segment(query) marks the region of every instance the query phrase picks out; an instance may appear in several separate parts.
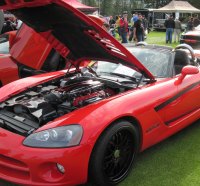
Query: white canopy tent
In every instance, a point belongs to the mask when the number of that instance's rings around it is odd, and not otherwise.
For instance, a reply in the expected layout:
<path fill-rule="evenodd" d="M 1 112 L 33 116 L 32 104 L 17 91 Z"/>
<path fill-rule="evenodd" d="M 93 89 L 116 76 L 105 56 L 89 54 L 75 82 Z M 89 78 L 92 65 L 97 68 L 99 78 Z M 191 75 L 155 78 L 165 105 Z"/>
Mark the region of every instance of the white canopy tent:
<path fill-rule="evenodd" d="M 154 9 L 153 11 L 156 12 L 171 13 L 177 13 L 175 12 L 184 13 L 200 13 L 200 10 L 192 6 L 189 2 L 185 1 L 178 1 L 172 0 L 170 3 L 163 7 L 158 9 Z"/>
<path fill-rule="evenodd" d="M 152 10 L 153 14 L 152 25 L 153 26 L 154 17 L 154 13 L 164 13 L 168 14 L 175 13 L 175 17 L 178 18 L 179 18 L 180 13 L 185 13 L 189 14 L 188 13 L 192 15 L 192 14 L 196 13 L 200 13 L 200 10 L 194 7 L 187 1 L 180 1 L 172 0 L 170 3 L 165 6 L 161 8 L 155 9 Z"/>

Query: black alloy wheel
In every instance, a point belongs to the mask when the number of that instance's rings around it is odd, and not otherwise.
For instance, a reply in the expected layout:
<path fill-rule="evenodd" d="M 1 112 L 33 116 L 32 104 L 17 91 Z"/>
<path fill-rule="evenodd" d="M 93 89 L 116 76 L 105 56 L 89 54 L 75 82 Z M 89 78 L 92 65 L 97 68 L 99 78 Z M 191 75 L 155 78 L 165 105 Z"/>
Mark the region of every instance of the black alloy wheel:
<path fill-rule="evenodd" d="M 136 155 L 138 151 L 139 141 L 139 133 L 136 127 L 132 124 L 126 121 L 118 121 L 110 126 L 101 136 L 96 144 L 91 157 L 89 171 L 92 182 L 96 185 L 100 186 L 104 186 L 115 185 L 125 179 L 131 169 Z"/>

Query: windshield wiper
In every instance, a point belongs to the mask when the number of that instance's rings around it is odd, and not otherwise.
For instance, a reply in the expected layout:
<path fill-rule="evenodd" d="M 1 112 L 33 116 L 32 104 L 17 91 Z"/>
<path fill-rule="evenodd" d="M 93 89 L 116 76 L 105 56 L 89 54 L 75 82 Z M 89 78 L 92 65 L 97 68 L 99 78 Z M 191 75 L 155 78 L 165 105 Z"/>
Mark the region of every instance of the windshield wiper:
<path fill-rule="evenodd" d="M 128 79 L 134 82 L 137 82 L 137 79 L 134 77 L 123 74 L 116 73 L 112 72 L 101 72 L 99 73 L 103 73 L 116 76 Z"/>

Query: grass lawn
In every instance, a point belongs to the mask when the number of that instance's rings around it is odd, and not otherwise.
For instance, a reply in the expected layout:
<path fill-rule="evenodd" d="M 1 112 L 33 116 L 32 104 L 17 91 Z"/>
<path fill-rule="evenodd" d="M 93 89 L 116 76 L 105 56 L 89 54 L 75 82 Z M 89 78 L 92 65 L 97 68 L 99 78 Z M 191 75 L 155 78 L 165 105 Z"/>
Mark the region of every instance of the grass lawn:
<path fill-rule="evenodd" d="M 161 32 L 153 31 L 149 33 L 147 37 L 147 40 L 145 40 L 148 44 L 152 44 L 165 45 L 175 47 L 180 43 L 173 43 L 172 41 L 172 44 L 168 44 L 164 43 L 166 42 L 166 32 Z M 173 39 L 172 40 L 173 42 Z"/>
<path fill-rule="evenodd" d="M 172 41 L 172 44 L 168 44 L 164 43 L 166 42 L 166 32 L 162 31 L 158 32 L 159 31 L 151 31 L 148 35 L 146 40 L 144 41 L 147 42 L 149 44 L 154 44 L 163 45 L 170 46 L 174 48 L 180 43 L 173 43 Z M 119 40 L 120 40 L 119 36 L 120 35 L 116 34 L 116 39 Z M 172 40 L 173 42 L 173 37 Z"/>

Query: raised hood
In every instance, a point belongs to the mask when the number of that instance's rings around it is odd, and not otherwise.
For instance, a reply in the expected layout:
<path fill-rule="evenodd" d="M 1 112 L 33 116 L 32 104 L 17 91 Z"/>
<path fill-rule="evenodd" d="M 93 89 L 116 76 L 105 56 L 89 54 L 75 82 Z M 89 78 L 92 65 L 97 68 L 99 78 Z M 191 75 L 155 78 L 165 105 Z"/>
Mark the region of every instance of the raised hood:
<path fill-rule="evenodd" d="M 143 73 L 146 78 L 154 79 L 153 75 L 123 46 L 116 40 L 107 32 L 97 24 L 84 14 L 70 5 L 67 0 L 4 0 L 0 0 L 0 8 L 11 11 L 15 15 L 29 26 L 41 34 L 61 55 L 65 57 L 67 56 L 77 62 L 83 59 L 90 59 L 107 60 L 116 61 L 123 64 L 135 69 L 140 72 Z"/>

